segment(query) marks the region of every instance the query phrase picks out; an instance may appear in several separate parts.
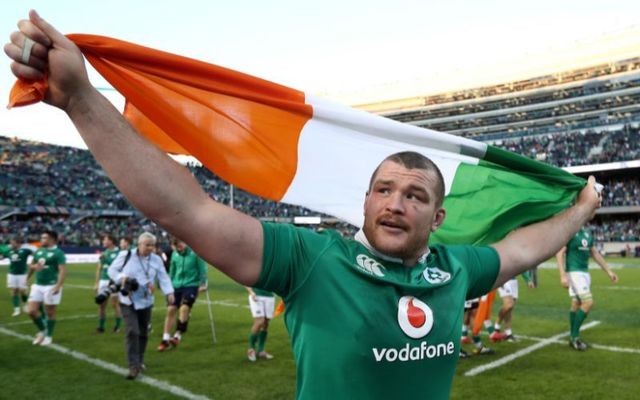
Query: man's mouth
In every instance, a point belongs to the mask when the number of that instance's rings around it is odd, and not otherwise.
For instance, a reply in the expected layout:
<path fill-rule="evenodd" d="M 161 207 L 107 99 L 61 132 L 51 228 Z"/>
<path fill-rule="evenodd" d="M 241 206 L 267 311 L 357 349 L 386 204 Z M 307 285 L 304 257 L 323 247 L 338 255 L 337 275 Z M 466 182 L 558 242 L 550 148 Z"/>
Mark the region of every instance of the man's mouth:
<path fill-rule="evenodd" d="M 406 229 L 406 225 L 402 223 L 396 221 L 390 220 L 380 220 L 379 225 L 389 230 L 398 231 L 405 231 Z"/>

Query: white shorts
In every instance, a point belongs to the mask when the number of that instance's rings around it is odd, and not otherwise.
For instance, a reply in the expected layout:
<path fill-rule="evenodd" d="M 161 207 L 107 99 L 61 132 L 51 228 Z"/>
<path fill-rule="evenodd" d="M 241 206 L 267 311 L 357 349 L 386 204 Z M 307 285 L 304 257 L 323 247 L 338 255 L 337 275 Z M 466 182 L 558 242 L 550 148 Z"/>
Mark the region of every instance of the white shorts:
<path fill-rule="evenodd" d="M 592 298 L 592 295 L 590 291 L 590 287 L 591 281 L 589 272 L 583 272 L 575 271 L 573 272 L 568 272 L 567 276 L 569 284 L 569 296 L 573 298 L 577 298 L 579 300 L 588 300 Z"/>
<path fill-rule="evenodd" d="M 61 301 L 62 293 L 62 287 L 56 295 L 52 294 L 53 289 L 56 285 L 42 285 L 32 284 L 30 294 L 28 300 L 30 302 L 42 302 L 46 305 L 59 305 Z"/>
<path fill-rule="evenodd" d="M 255 318 L 266 317 L 266 319 L 272 319 L 273 317 L 275 306 L 275 296 L 271 297 L 261 296 L 256 296 L 256 301 L 253 301 L 252 296 L 249 296 L 249 303 L 251 311 L 252 317 Z"/>
<path fill-rule="evenodd" d="M 27 287 L 27 275 L 25 274 L 20 275 L 8 274 L 7 277 L 7 287 L 10 288 L 26 289 Z"/>
<path fill-rule="evenodd" d="M 110 281 L 111 280 L 99 280 L 98 287 L 98 293 L 100 293 L 104 290 L 103 289 L 107 287 Z M 110 297 L 116 297 L 118 296 L 118 292 L 114 292 L 116 293 L 111 293 Z"/>
<path fill-rule="evenodd" d="M 515 299 L 519 298 L 518 297 L 518 280 L 516 279 L 511 279 L 503 284 L 502 286 L 498 288 L 498 293 L 501 298 L 506 297 L 512 297 Z"/>

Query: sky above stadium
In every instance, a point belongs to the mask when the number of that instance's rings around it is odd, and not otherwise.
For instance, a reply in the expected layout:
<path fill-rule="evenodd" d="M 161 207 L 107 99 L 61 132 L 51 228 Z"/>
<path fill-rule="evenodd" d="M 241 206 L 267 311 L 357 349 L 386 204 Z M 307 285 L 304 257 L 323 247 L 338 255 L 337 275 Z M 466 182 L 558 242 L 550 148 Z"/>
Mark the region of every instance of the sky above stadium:
<path fill-rule="evenodd" d="M 526 78 L 528 71 L 551 64 L 554 57 L 567 54 L 566 49 L 588 45 L 592 41 L 630 29 L 639 29 L 640 1 L 557 1 L 544 0 L 515 2 L 506 0 L 465 1 L 373 0 L 326 0 L 313 2 L 296 0 L 187 0 L 179 2 L 172 0 L 140 1 L 35 0 L 3 3 L 0 15 L 0 36 L 4 44 L 20 18 L 25 18 L 30 7 L 64 33 L 86 33 L 104 35 L 195 58 L 237 70 L 348 104 L 357 104 L 445 91 L 489 83 L 495 83 L 516 77 Z M 61 112 L 42 105 L 10 110 L 0 109 L 0 134 L 59 144 L 85 147 L 72 125 Z M 6 101 L 13 79 L 9 69 L 9 61 L 3 53 L 0 65 L 0 94 Z M 99 87 L 109 86 L 96 73 L 90 72 L 92 82 Z M 106 91 L 107 96 L 118 105 L 122 103 L 117 94 Z"/>

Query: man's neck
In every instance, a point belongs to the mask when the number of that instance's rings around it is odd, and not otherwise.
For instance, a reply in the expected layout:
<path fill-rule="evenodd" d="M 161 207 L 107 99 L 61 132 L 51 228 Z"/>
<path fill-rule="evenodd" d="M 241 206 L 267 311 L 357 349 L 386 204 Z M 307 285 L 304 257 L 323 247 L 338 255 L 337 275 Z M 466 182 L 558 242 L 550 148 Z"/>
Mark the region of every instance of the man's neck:
<path fill-rule="evenodd" d="M 355 234 L 354 239 L 367 248 L 373 255 L 384 260 L 404 265 L 405 266 L 412 267 L 417 264 L 425 261 L 430 252 L 429 248 L 426 246 L 424 247 L 424 251 L 416 256 L 405 259 L 400 258 L 387 255 L 379 251 L 372 246 L 368 240 L 364 231 L 361 229 Z"/>

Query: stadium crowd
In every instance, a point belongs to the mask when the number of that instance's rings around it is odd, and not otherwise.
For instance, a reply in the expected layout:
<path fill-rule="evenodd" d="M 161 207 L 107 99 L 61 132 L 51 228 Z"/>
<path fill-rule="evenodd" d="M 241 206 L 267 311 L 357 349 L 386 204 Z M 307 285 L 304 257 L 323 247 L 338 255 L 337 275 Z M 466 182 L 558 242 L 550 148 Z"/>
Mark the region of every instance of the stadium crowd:
<path fill-rule="evenodd" d="M 6 241 L 14 233 L 34 240 L 43 229 L 53 229 L 61 234 L 60 244 L 79 246 L 99 246 L 101 233 L 110 232 L 118 237 L 138 235 L 140 228 L 153 233 L 162 241 L 166 234 L 151 221 L 137 213 L 106 176 L 87 150 L 78 149 L 0 137 L 0 207 L 19 207 L 22 211 L 0 221 L 0 241 Z M 625 129 L 604 134 L 595 132 L 532 136 L 496 142 L 499 147 L 558 166 L 576 165 L 615 161 L 622 157 L 640 160 L 640 136 L 638 128 L 625 127 Z M 209 194 L 219 202 L 230 204 L 232 195 L 234 208 L 256 217 L 271 219 L 315 215 L 319 214 L 302 207 L 279 203 L 257 197 L 238 189 L 231 190 L 230 185 L 199 165 L 189 163 L 187 167 Z M 640 181 L 636 178 L 615 178 L 602 181 L 605 185 L 603 203 L 604 207 L 640 206 Z M 616 241 L 635 240 L 640 230 L 638 218 L 596 225 L 599 240 Z M 57 214 L 46 211 L 23 211 L 30 206 L 64 207 L 65 211 Z M 355 233 L 355 227 L 341 223 L 334 227 L 348 235 Z M 124 215 L 99 215 L 103 210 L 124 212 Z"/>
<path fill-rule="evenodd" d="M 609 162 L 640 159 L 640 128 L 627 125 L 623 128 L 612 132 L 606 131 L 594 131 L 548 134 L 522 137 L 514 139 L 508 139 L 497 141 L 495 145 L 502 148 L 555 166 L 562 167 L 597 164 Z"/>

